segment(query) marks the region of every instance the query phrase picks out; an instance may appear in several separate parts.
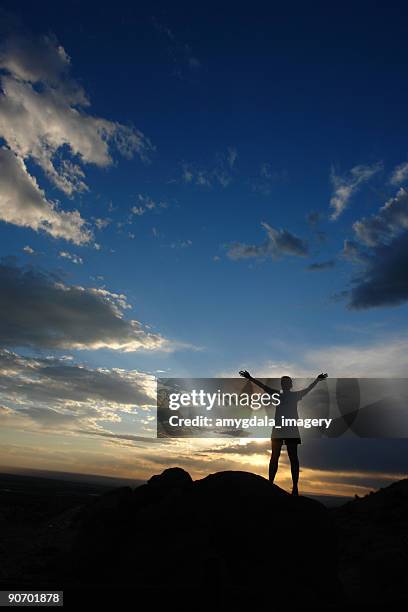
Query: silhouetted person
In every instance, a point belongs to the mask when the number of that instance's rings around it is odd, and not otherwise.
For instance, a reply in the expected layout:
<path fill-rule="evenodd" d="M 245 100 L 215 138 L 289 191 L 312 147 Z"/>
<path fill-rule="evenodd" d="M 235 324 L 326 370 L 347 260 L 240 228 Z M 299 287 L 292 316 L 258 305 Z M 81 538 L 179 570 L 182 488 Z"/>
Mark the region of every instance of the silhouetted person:
<path fill-rule="evenodd" d="M 277 472 L 279 459 L 283 442 L 285 442 L 290 462 L 293 486 L 292 495 L 298 495 L 299 466 L 298 451 L 298 446 L 301 442 L 298 426 L 285 426 L 278 428 L 274 427 L 272 431 L 271 440 L 272 452 L 269 467 L 269 480 L 273 483 Z M 281 379 L 281 391 L 275 390 L 256 379 L 251 376 L 248 371 L 244 370 L 239 372 L 240 375 L 256 384 L 269 394 L 280 394 L 280 404 L 276 407 L 275 416 L 275 425 L 281 424 L 282 416 L 286 419 L 298 419 L 298 413 L 297 404 L 303 397 L 315 387 L 318 382 L 327 378 L 327 374 L 320 373 L 315 380 L 307 387 L 299 391 L 292 391 L 293 383 L 291 377 L 285 375 Z"/>

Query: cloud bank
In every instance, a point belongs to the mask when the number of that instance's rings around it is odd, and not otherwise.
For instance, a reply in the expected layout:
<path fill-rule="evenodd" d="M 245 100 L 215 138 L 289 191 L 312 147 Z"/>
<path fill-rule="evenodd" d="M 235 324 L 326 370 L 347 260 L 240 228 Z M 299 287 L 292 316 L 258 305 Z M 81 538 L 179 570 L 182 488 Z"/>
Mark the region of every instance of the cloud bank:
<path fill-rule="evenodd" d="M 150 331 L 138 321 L 125 319 L 124 312 L 130 308 L 124 295 L 111 292 L 105 289 L 85 287 L 65 284 L 62 279 L 47 272 L 0 263 L 0 282 L 2 289 L 0 300 L 0 345 L 4 347 L 27 347 L 39 349 L 100 349 L 104 348 L 128 352 L 140 350 L 172 350 L 173 345 L 161 335 Z"/>
<path fill-rule="evenodd" d="M 93 369 L 83 365 L 73 364 L 67 358 L 37 358 L 20 356 L 8 350 L 0 349 L 0 419 L 3 425 L 33 429 L 40 428 L 60 433 L 62 430 L 74 432 L 89 433 L 99 432 L 109 436 L 110 432 L 103 428 L 103 423 L 120 423 L 123 417 L 123 413 L 133 415 L 140 410 L 149 414 L 155 398 L 155 385 L 153 376 L 141 372 L 118 369 Z M 139 417 L 140 423 L 145 419 Z"/>

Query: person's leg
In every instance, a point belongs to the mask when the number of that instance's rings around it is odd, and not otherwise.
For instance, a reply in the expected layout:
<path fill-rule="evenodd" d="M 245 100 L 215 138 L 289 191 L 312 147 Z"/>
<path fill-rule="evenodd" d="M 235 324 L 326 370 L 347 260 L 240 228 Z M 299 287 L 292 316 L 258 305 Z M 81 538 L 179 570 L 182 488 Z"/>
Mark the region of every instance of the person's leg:
<path fill-rule="evenodd" d="M 286 442 L 287 450 L 291 466 L 291 471 L 293 484 L 292 495 L 298 495 L 299 466 L 298 451 L 298 445 L 293 442 Z"/>
<path fill-rule="evenodd" d="M 269 467 L 269 479 L 272 484 L 277 473 L 279 458 L 280 454 L 282 445 L 282 440 L 272 438 L 272 450 L 270 462 Z"/>

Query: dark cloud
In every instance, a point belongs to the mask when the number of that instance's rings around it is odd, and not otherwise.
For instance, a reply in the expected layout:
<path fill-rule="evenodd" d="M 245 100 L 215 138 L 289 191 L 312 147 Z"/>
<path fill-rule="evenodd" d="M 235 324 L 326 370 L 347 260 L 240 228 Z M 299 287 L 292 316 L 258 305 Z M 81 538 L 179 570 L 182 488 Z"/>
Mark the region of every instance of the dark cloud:
<path fill-rule="evenodd" d="M 93 369 L 83 365 L 74 364 L 67 358 L 36 358 L 18 355 L 12 352 L 0 349 L 0 419 L 3 426 L 31 431 L 40 431 L 66 433 L 73 435 L 87 434 L 121 440 L 121 433 L 113 433 L 107 430 L 106 425 L 126 422 L 132 425 L 133 433 L 129 440 L 144 440 L 144 434 L 152 435 L 151 424 L 155 399 L 154 377 L 141 372 L 116 369 Z M 136 423 L 135 415 L 139 413 L 143 416 Z"/>
<path fill-rule="evenodd" d="M 402 235 L 396 238 L 387 245 L 382 245 L 372 250 L 364 272 L 354 281 L 349 306 L 353 309 L 365 309 L 378 306 L 395 306 L 408 301 L 408 232 Z"/>
<path fill-rule="evenodd" d="M 269 258 L 277 259 L 285 255 L 300 256 L 306 256 L 308 253 L 308 246 L 306 242 L 297 236 L 284 229 L 276 230 L 266 223 L 261 224 L 267 234 L 266 240 L 261 245 L 249 245 L 241 243 L 234 243 L 228 246 L 227 256 L 235 260 L 249 258 Z"/>
<path fill-rule="evenodd" d="M 36 403 L 53 404 L 63 406 L 69 402 L 74 403 L 103 402 L 121 405 L 151 405 L 153 400 L 149 391 L 149 387 L 152 377 L 143 373 L 132 371 L 101 369 L 92 369 L 82 365 L 72 364 L 67 359 L 25 357 L 6 350 L 0 350 L 0 396 L 4 405 L 6 397 L 20 400 L 25 399 Z"/>
<path fill-rule="evenodd" d="M 0 296 L 0 345 L 7 347 L 20 347 L 66 349 L 90 349 L 107 348 L 127 351 L 144 350 L 168 350 L 169 346 L 166 340 L 159 335 L 148 331 L 137 321 L 124 319 L 123 313 L 129 306 L 124 295 L 112 293 L 104 289 L 88 288 L 64 284 L 62 279 L 47 272 L 41 272 L 32 268 L 21 268 L 4 260 L 0 265 L 0 281 L 2 289 Z"/>
<path fill-rule="evenodd" d="M 402 187 L 395 197 L 387 201 L 377 214 L 362 219 L 354 223 L 353 228 L 357 238 L 364 244 L 370 247 L 374 247 L 380 244 L 387 244 L 390 240 L 401 232 L 401 230 L 408 229 L 408 192 Z"/>
<path fill-rule="evenodd" d="M 344 244 L 343 257 L 361 266 L 358 274 L 352 281 L 352 286 L 349 292 L 349 307 L 353 309 L 364 309 L 383 306 L 395 306 L 408 301 L 408 278 L 406 273 L 408 262 L 408 193 L 405 189 L 401 188 L 394 197 L 390 199 L 379 210 L 376 214 L 364 218 L 354 223 L 353 228 L 356 240 L 346 240 Z"/>
<path fill-rule="evenodd" d="M 65 413 L 50 408 L 44 409 L 43 407 L 35 406 L 30 406 L 32 407 L 19 409 L 13 411 L 16 416 L 28 417 L 30 419 L 45 428 L 50 429 L 58 429 L 65 428 L 75 423 L 78 417 L 74 412 Z"/>
<path fill-rule="evenodd" d="M 313 263 L 308 266 L 307 269 L 311 271 L 319 271 L 329 269 L 335 267 L 335 261 L 333 260 L 327 260 L 329 261 L 317 262 Z"/>

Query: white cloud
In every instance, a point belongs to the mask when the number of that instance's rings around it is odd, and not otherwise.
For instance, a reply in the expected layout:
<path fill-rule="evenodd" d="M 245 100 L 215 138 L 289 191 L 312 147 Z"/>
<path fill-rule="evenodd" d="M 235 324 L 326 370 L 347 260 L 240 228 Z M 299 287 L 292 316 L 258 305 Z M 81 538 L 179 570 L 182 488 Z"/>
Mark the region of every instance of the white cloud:
<path fill-rule="evenodd" d="M 390 180 L 391 184 L 396 185 L 398 185 L 407 181 L 408 177 L 408 162 L 404 162 L 396 167 L 392 173 Z"/>
<path fill-rule="evenodd" d="M 0 218 L 8 222 L 26 226 L 36 230 L 43 229 L 55 237 L 63 238 L 80 244 L 89 240 L 89 234 L 83 233 L 84 223 L 78 212 L 68 213 L 58 211 L 38 186 L 36 179 L 27 173 L 25 166 L 27 160 L 34 161 L 42 170 L 53 184 L 68 196 L 88 189 L 85 180 L 84 164 L 90 164 L 103 167 L 113 164 L 112 151 L 116 149 L 122 155 L 130 158 L 136 153 L 143 159 L 147 159 L 153 148 L 150 142 L 140 131 L 109 120 L 90 115 L 86 110 L 90 103 L 83 89 L 70 75 L 70 59 L 64 49 L 53 37 L 27 38 L 17 37 L 6 40 L 0 51 L 1 88 L 0 99 L 0 136 L 7 146 L 2 155 L 10 165 L 17 159 L 21 173 L 25 174 L 25 190 L 30 192 L 30 197 L 15 188 L 12 198 L 8 197 L 7 210 L 1 209 Z M 16 158 L 7 157 L 5 151 L 15 153 Z M 9 182 L 2 176 L 2 181 L 10 189 Z M 17 222 L 21 215 L 24 221 Z"/>
<path fill-rule="evenodd" d="M 168 207 L 167 203 L 163 201 L 155 201 L 149 196 L 141 194 L 138 194 L 138 199 L 139 205 L 136 205 L 131 208 L 131 213 L 137 216 L 141 216 L 147 212 L 152 210 L 159 209 L 164 209 Z"/>
<path fill-rule="evenodd" d="M 408 370 L 408 336 L 388 339 L 384 338 L 368 344 L 351 346 L 339 345 L 311 350 L 306 352 L 304 361 L 308 366 L 318 370 L 324 368 L 332 377 L 380 377 L 405 377 Z"/>
<path fill-rule="evenodd" d="M 72 254 L 66 251 L 60 251 L 59 253 L 59 257 L 62 258 L 70 260 L 72 263 L 77 264 L 83 264 L 83 259 L 79 256 L 75 254 Z"/>
<path fill-rule="evenodd" d="M 141 206 L 133 206 L 131 210 L 132 214 L 139 216 L 141 216 L 145 213 L 145 209 Z"/>
<path fill-rule="evenodd" d="M 331 215 L 331 220 L 336 220 L 347 207 L 353 195 L 356 193 L 360 186 L 368 181 L 378 172 L 382 169 L 382 164 L 378 163 L 371 166 L 359 165 L 353 167 L 347 175 L 341 176 L 337 174 L 333 167 L 331 171 L 331 181 L 333 188 L 333 193 L 330 200 L 330 207 L 334 209 Z"/>
<path fill-rule="evenodd" d="M 130 157 L 136 152 L 144 159 L 153 148 L 141 132 L 115 122 L 89 115 L 83 109 L 90 105 L 85 92 L 69 74 L 70 61 L 64 49 L 52 38 L 44 37 L 36 40 L 17 38 L 7 41 L 0 56 L 0 67 L 8 73 L 1 78 L 3 94 L 0 98 L 0 133 L 11 149 L 23 158 L 32 158 L 39 164 L 56 186 L 67 194 L 86 189 L 84 173 L 78 163 L 66 158 L 58 166 L 55 161 L 57 152 L 66 145 L 74 157 L 80 162 L 106 166 L 112 163 L 110 149 L 113 145 L 124 155 Z"/>
<path fill-rule="evenodd" d="M 80 245 L 89 242 L 92 236 L 85 221 L 78 211 L 66 212 L 58 209 L 54 203 L 46 198 L 44 191 L 40 188 L 35 178 L 30 175 L 22 158 L 16 155 L 4 146 L 0 151 L 0 220 L 22 227 L 28 227 L 36 231 L 43 231 L 56 238 L 62 238 Z"/>
<path fill-rule="evenodd" d="M 95 221 L 95 226 L 100 230 L 105 229 L 111 223 L 111 219 L 109 218 L 96 218 Z"/>
<path fill-rule="evenodd" d="M 401 337 L 379 338 L 371 343 L 350 345 L 344 344 L 329 345 L 307 350 L 302 353 L 301 359 L 282 361 L 268 361 L 261 363 L 241 363 L 232 369 L 228 369 L 216 375 L 223 377 L 236 377 L 240 369 L 248 369 L 252 375 L 258 378 L 279 378 L 284 375 L 289 375 L 297 378 L 312 377 L 323 371 L 328 373 L 330 377 L 372 378 L 377 377 L 405 377 L 408 369 L 408 334 L 401 334 Z"/>

